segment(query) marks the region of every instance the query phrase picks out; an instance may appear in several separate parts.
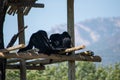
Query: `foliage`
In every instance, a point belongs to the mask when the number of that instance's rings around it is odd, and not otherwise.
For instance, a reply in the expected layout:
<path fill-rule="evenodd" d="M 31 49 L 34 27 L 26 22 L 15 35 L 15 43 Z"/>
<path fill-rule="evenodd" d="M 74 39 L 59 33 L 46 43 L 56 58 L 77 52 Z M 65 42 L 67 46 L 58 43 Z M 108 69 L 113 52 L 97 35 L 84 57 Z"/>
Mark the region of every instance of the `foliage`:
<path fill-rule="evenodd" d="M 114 65 L 104 66 L 97 65 L 97 67 L 94 63 L 90 62 L 76 62 L 76 80 L 119 80 L 120 78 L 120 63 L 117 63 L 113 66 Z M 41 71 L 35 70 L 31 70 L 33 71 L 27 70 L 27 80 L 68 80 L 68 73 L 67 75 L 68 71 L 67 62 L 63 62 L 63 63 L 54 64 L 50 65 L 47 65 L 45 70 L 39 70 Z M 7 75 L 6 73 L 7 79 L 5 80 L 20 80 L 19 77 L 19 71 L 17 70 L 7 70 Z"/>

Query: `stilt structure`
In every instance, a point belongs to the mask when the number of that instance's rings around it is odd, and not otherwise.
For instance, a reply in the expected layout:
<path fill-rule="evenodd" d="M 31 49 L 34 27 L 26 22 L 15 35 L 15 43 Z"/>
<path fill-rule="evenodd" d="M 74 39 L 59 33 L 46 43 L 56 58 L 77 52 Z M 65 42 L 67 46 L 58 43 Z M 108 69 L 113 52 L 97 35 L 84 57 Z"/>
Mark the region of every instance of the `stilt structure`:
<path fill-rule="evenodd" d="M 53 54 L 49 55 L 50 56 L 40 53 L 39 53 L 35 50 L 30 50 L 23 53 L 10 53 L 10 51 L 17 49 L 23 48 L 25 46 L 20 44 L 25 44 L 25 40 L 24 29 L 21 34 L 20 32 L 19 39 L 19 44 L 21 45 L 15 46 L 9 46 L 9 47 L 5 49 L 1 49 L 0 52 L 0 58 L 7 58 L 7 69 L 19 69 L 20 71 L 20 80 L 27 80 L 26 77 L 26 71 L 27 69 L 32 70 L 43 70 L 45 69 L 45 65 L 49 64 L 61 62 L 66 61 L 68 61 L 68 79 L 71 80 L 75 80 L 75 61 L 86 61 L 97 62 L 101 62 L 101 57 L 97 56 L 89 55 L 82 55 L 81 53 L 75 54 L 74 50 L 79 50 L 85 48 L 85 46 L 84 45 L 76 47 L 73 46 L 75 46 L 74 35 L 74 0 L 67 0 L 67 29 L 72 38 L 73 48 L 66 49 L 66 50 L 57 54 Z M 36 3 L 36 0 L 9 0 L 11 1 L 7 3 L 9 7 L 8 10 L 8 14 L 13 15 L 16 13 L 18 18 L 18 31 L 21 32 L 21 28 L 22 30 L 24 27 L 24 15 L 27 15 L 32 7 L 36 7 L 43 8 L 44 6 L 44 4 Z M 61 55 L 59 54 L 64 52 L 72 52 L 72 55 L 68 56 L 64 55 Z M 18 63 L 16 62 L 20 62 L 20 64 L 12 64 L 14 63 Z M 50 59 L 52 59 L 51 63 L 50 62 L 49 63 Z M 27 61 L 30 60 L 29 62 Z M 82 53 L 84 53 L 83 51 Z M 42 63 L 42 67 L 41 65 Z"/>

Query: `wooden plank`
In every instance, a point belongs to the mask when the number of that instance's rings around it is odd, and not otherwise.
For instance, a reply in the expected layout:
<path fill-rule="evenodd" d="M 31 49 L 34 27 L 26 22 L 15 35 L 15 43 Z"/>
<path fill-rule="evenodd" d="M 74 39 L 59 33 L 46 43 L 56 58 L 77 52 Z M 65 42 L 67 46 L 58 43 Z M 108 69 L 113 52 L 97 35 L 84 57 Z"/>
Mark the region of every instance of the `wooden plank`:
<path fill-rule="evenodd" d="M 40 3 L 36 3 L 28 2 L 20 2 L 18 3 L 8 3 L 9 6 L 16 6 L 29 7 L 42 8 L 44 8 L 44 4 Z"/>
<path fill-rule="evenodd" d="M 19 58 L 10 58 L 12 59 L 7 59 L 7 64 L 16 63 L 16 62 L 20 62 L 21 59 Z M 24 59 L 27 60 L 32 60 L 30 59 Z"/>
<path fill-rule="evenodd" d="M 15 46 L 4 49 L 0 49 L 0 52 L 4 52 L 4 53 L 15 50 L 22 48 L 26 47 L 25 46 L 24 44 L 20 44 L 20 45 Z"/>
<path fill-rule="evenodd" d="M 74 0 L 67 0 L 67 29 L 70 35 L 71 35 L 72 41 L 73 44 L 72 44 L 74 48 L 75 43 L 74 32 Z M 68 61 L 68 80 L 75 80 L 75 61 L 74 60 L 72 61 Z M 73 53 L 74 55 L 74 52 Z"/>
<path fill-rule="evenodd" d="M 65 49 L 65 50 L 59 52 L 59 54 L 67 53 L 72 52 L 78 50 L 84 49 L 85 47 L 85 45 L 81 45 L 81 46 L 74 47 Z"/>
<path fill-rule="evenodd" d="M 7 59 L 7 64 L 13 63 L 20 62 L 20 58 L 14 58 L 10 59 Z"/>
<path fill-rule="evenodd" d="M 49 59 L 44 59 L 38 58 L 40 59 L 34 59 L 26 60 L 26 65 L 36 64 L 40 64 L 45 65 L 56 63 L 63 62 L 66 60 L 52 60 L 52 61 Z M 15 58 L 11 59 L 8 59 L 7 62 L 8 65 L 12 63 L 12 64 L 15 63 L 20 62 L 20 59 L 19 58 L 13 59 Z"/>
<path fill-rule="evenodd" d="M 23 13 L 24 15 L 28 15 L 28 14 L 32 7 L 26 7 Z"/>
<path fill-rule="evenodd" d="M 40 64 L 44 65 L 56 63 L 63 62 L 66 60 L 54 60 L 50 61 L 50 59 L 41 59 L 43 60 L 39 59 L 38 60 L 34 60 L 32 61 L 26 62 L 27 65 L 34 64 Z"/>
<path fill-rule="evenodd" d="M 8 54 L 0 52 L 0 58 L 16 58 L 29 59 L 43 58 L 50 59 L 63 60 L 65 60 L 70 61 L 68 60 L 72 61 L 76 60 L 77 61 L 88 61 L 97 62 L 101 62 L 101 58 L 98 56 L 87 56 L 77 55 L 79 54 L 75 55 L 69 55 L 71 56 L 63 55 L 55 54 L 47 55 L 40 53 L 41 54 L 35 53 L 27 53 L 29 52 L 23 53 L 12 53 Z"/>
<path fill-rule="evenodd" d="M 70 52 L 83 49 L 85 48 L 85 45 L 82 45 L 80 46 L 69 48 L 59 52 L 59 54 L 67 53 Z M 24 48 L 26 46 L 24 44 L 20 44 L 20 45 L 15 46 L 4 49 L 0 49 L 0 52 L 5 52 L 3 53 L 7 52 L 19 49 Z M 29 51 L 33 51 L 34 53 L 34 50 L 27 50 Z"/>
<path fill-rule="evenodd" d="M 26 7 L 24 11 L 24 15 L 27 15 L 31 9 L 33 7 Z M 35 0 L 31 1 L 34 3 L 37 1 Z"/>
<path fill-rule="evenodd" d="M 45 70 L 45 66 L 26 66 L 27 70 Z M 7 65 L 6 68 L 9 69 L 13 69 L 11 70 L 16 69 L 20 69 L 20 65 Z"/>

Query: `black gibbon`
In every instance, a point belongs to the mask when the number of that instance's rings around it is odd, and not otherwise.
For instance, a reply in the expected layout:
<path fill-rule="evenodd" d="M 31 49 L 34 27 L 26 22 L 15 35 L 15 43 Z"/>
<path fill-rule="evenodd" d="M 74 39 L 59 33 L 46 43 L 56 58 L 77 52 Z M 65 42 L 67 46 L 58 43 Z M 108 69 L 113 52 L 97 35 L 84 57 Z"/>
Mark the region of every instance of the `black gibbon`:
<path fill-rule="evenodd" d="M 70 35 L 66 32 L 61 33 L 63 34 L 55 33 L 57 34 L 52 34 L 50 37 L 51 43 L 54 48 L 70 48 L 71 46 L 71 39 Z"/>
<path fill-rule="evenodd" d="M 33 48 L 34 47 L 38 49 L 39 49 L 39 53 L 49 54 L 47 55 L 49 55 L 53 53 L 54 54 L 58 52 L 59 51 L 63 50 L 67 48 L 70 48 L 71 46 L 71 39 L 70 35 L 66 32 L 61 33 L 63 34 L 55 33 L 57 34 L 53 34 L 49 37 L 51 38 L 49 39 L 47 34 L 46 31 L 40 30 L 37 32 L 32 34 L 32 37 L 31 35 L 30 40 L 28 44 L 25 48 L 20 49 L 18 52 L 21 52 L 29 50 Z"/>

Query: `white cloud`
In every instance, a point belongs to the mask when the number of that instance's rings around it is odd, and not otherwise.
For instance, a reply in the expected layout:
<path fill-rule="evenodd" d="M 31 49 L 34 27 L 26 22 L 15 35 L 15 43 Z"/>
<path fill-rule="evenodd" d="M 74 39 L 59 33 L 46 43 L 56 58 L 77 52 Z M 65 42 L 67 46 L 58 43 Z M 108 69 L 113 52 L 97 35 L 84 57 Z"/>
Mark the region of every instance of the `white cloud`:
<path fill-rule="evenodd" d="M 89 41 L 84 39 L 85 38 L 80 37 L 82 36 L 80 35 L 78 30 L 76 26 L 75 31 L 75 38 L 76 46 L 84 44 L 82 45 L 90 45 L 90 42 Z"/>
<path fill-rule="evenodd" d="M 78 26 L 82 29 L 86 31 L 90 34 L 91 39 L 95 42 L 98 41 L 100 36 L 94 31 L 88 27 L 85 26 L 81 24 L 77 24 L 77 26 Z"/>
<path fill-rule="evenodd" d="M 79 28 L 80 28 L 84 30 L 86 32 L 88 32 L 88 34 L 94 42 L 98 41 L 99 37 L 100 36 L 96 33 L 94 33 L 96 32 L 90 29 L 90 28 L 85 26 L 81 24 L 78 24 L 74 26 L 78 26 L 80 27 L 75 27 L 75 45 L 78 46 L 84 44 L 82 45 L 87 45 L 87 46 L 91 44 L 91 42 L 80 35 L 83 35 L 81 34 L 80 34 L 79 30 L 78 32 Z M 63 26 L 59 25 L 57 25 L 53 27 L 52 28 L 50 32 L 53 33 L 62 33 L 62 31 L 66 31 L 66 25 L 61 25 Z M 56 26 L 57 26 L 57 27 L 56 28 Z"/>
<path fill-rule="evenodd" d="M 94 32 L 91 32 L 90 35 L 93 41 L 96 42 L 98 41 L 100 36 Z"/>
<path fill-rule="evenodd" d="M 115 25 L 120 28 L 120 20 L 117 20 Z"/>

